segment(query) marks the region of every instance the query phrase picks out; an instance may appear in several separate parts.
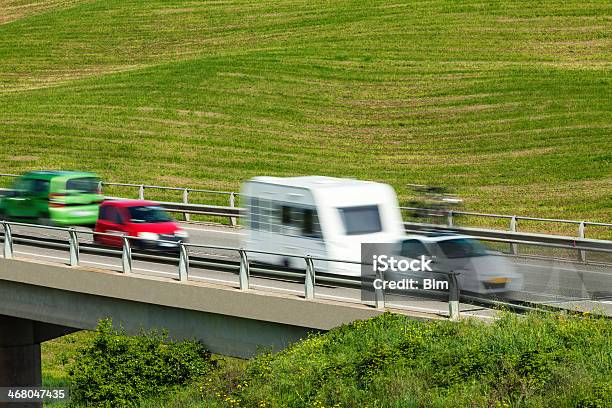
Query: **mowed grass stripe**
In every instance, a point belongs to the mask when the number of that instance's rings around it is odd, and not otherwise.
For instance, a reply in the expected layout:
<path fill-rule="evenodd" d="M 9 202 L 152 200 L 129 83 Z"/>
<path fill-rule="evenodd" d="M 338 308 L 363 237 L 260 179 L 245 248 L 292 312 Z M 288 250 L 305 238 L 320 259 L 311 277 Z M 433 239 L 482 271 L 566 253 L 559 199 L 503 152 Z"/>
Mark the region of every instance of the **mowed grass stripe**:
<path fill-rule="evenodd" d="M 17 0 L 0 0 L 0 9 L 3 13 L 0 13 L 0 25 L 21 19 L 29 16 L 68 8 L 84 1 L 82 0 L 49 0 L 39 1 Z"/>

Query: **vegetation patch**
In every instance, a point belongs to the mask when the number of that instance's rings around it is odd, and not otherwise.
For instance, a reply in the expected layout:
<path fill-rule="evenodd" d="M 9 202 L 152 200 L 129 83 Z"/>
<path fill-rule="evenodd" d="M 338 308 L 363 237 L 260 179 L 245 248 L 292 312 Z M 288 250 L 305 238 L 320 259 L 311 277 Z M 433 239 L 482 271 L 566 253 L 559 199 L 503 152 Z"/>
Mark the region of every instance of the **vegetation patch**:
<path fill-rule="evenodd" d="M 469 319 L 456 323 L 445 321 L 415 321 L 401 315 L 387 313 L 379 317 L 342 326 L 324 334 L 313 335 L 278 353 L 264 352 L 249 361 L 220 357 L 212 362 L 209 354 L 198 343 L 163 343 L 160 335 L 129 337 L 120 335 L 105 321 L 94 335 L 70 335 L 68 344 L 60 338 L 44 346 L 50 352 L 59 347 L 69 351 L 65 353 L 46 353 L 56 357 L 43 363 L 45 384 L 66 387 L 67 383 L 51 381 L 62 377 L 62 370 L 56 366 L 67 361 L 74 389 L 72 406 L 136 406 L 149 408 L 294 407 L 369 407 L 374 408 L 441 407 L 515 407 L 604 408 L 612 406 L 612 320 L 590 314 L 536 313 L 520 316 L 502 312 L 497 320 L 487 323 Z M 73 343 L 87 345 L 75 352 Z"/>
<path fill-rule="evenodd" d="M 68 370 L 71 387 L 71 405 L 76 406 L 107 407 L 120 407 L 139 406 L 141 402 L 149 398 L 171 393 L 180 387 L 192 383 L 197 379 L 201 379 L 215 369 L 216 364 L 211 355 L 201 343 L 189 340 L 178 342 L 169 340 L 165 333 L 151 332 L 136 336 L 128 336 L 120 330 L 114 329 L 110 320 L 103 320 L 99 324 L 95 334 L 87 346 L 78 350 Z"/>
<path fill-rule="evenodd" d="M 387 313 L 379 317 L 334 329 L 326 334 L 313 336 L 277 354 L 265 353 L 249 362 L 243 374 L 230 381 L 213 382 L 203 394 L 209 403 L 218 406 L 269 407 L 551 407 L 612 407 L 612 320 L 589 315 L 573 316 L 566 314 L 531 314 L 527 316 L 502 315 L 493 324 L 468 320 L 460 322 L 418 322 L 399 315 Z"/>

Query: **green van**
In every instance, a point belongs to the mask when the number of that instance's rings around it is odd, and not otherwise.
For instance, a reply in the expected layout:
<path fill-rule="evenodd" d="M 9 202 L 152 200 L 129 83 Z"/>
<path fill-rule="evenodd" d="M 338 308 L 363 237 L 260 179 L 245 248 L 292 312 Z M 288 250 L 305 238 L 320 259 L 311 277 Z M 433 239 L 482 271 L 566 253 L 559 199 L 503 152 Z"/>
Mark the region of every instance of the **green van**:
<path fill-rule="evenodd" d="M 12 190 L 5 195 L 0 202 L 0 210 L 7 219 L 35 219 L 44 224 L 61 226 L 74 225 L 94 225 L 98 218 L 99 207 L 104 198 L 100 190 L 100 180 L 94 173 L 61 171 L 34 171 L 19 177 L 15 182 Z"/>

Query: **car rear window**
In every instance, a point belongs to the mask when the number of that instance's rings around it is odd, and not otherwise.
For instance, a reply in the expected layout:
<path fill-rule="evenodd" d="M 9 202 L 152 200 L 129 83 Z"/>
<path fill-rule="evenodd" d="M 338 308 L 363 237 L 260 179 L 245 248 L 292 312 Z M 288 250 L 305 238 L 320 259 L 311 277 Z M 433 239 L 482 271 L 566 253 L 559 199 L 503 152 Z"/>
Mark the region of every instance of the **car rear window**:
<path fill-rule="evenodd" d="M 153 223 L 168 222 L 173 221 L 171 217 L 160 207 L 154 206 L 134 206 L 128 208 L 130 216 L 130 221 L 134 223 Z"/>
<path fill-rule="evenodd" d="M 382 231 L 379 209 L 377 205 L 371 205 L 367 206 L 349 207 L 342 208 L 338 208 L 342 218 L 346 233 L 346 235 L 355 235 L 375 233 Z"/>
<path fill-rule="evenodd" d="M 401 256 L 413 259 L 419 258 L 421 256 L 428 256 L 429 252 L 423 243 L 414 239 L 409 240 L 402 241 L 401 252 Z"/>
<path fill-rule="evenodd" d="M 488 254 L 485 246 L 476 240 L 463 238 L 459 238 L 457 239 L 447 240 L 439 242 L 439 245 L 447 258 L 463 258 L 479 256 L 483 256 Z"/>
<path fill-rule="evenodd" d="M 66 190 L 79 191 L 79 192 L 97 194 L 99 191 L 99 180 L 94 177 L 84 177 L 82 178 L 77 178 L 69 179 L 66 183 Z"/>

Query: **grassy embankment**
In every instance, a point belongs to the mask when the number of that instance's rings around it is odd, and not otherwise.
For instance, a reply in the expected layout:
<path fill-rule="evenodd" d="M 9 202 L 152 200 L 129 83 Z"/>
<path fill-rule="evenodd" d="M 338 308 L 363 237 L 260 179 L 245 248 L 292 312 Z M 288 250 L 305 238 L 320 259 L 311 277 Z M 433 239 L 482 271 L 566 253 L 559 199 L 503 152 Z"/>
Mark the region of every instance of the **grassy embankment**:
<path fill-rule="evenodd" d="M 338 328 L 326 334 L 310 337 L 277 354 L 263 354 L 247 363 L 234 360 L 226 361 L 215 374 L 175 393 L 143 402 L 142 407 L 400 407 L 582 407 L 602 408 L 612 405 L 612 320 L 590 316 L 542 315 L 517 316 L 505 313 L 493 324 L 469 320 L 458 323 L 445 321 L 431 322 L 417 322 L 398 315 L 387 314 L 377 318 Z M 57 372 L 49 362 L 45 365 L 46 373 Z"/>
<path fill-rule="evenodd" d="M 469 4 L 436 0 L 417 2 L 349 2 L 249 1 L 236 2 L 126 1 L 4 1 L 0 7 L 5 11 L 0 20 L 0 161 L 4 172 L 20 172 L 35 168 L 69 168 L 95 170 L 108 180 L 237 190 L 241 181 L 255 175 L 327 174 L 377 180 L 394 184 L 404 202 L 408 196 L 407 182 L 451 186 L 466 199 L 466 210 L 609 221 L 612 148 L 611 113 L 612 7 L 609 2 L 473 2 Z"/>

